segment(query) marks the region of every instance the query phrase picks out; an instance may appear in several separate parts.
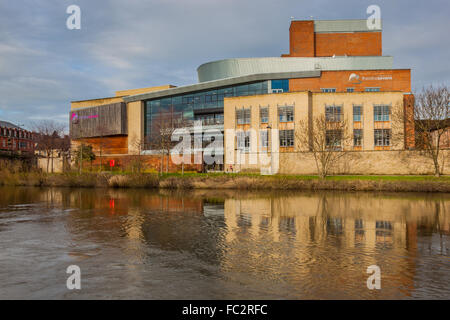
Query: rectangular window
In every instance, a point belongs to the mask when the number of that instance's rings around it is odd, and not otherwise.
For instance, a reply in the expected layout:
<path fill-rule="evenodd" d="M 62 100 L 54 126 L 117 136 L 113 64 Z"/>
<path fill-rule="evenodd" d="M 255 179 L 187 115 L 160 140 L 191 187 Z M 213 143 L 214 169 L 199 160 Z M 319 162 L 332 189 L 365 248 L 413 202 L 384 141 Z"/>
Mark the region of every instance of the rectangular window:
<path fill-rule="evenodd" d="M 380 88 L 378 87 L 367 87 L 366 89 L 365 87 L 365 92 L 379 92 L 380 90 Z"/>
<path fill-rule="evenodd" d="M 356 146 L 362 146 L 363 130 L 361 129 L 354 129 L 353 134 L 353 145 Z"/>
<path fill-rule="evenodd" d="M 350 93 L 350 92 L 354 92 L 354 88 L 347 88 L 346 91 Z"/>
<path fill-rule="evenodd" d="M 280 147 L 290 147 L 294 146 L 294 130 L 281 130 L 279 131 Z"/>
<path fill-rule="evenodd" d="M 323 88 L 320 90 L 324 93 L 332 93 L 336 92 L 336 88 Z"/>
<path fill-rule="evenodd" d="M 245 109 L 237 109 L 236 112 L 236 120 L 237 124 L 250 124 L 250 117 L 251 113 L 249 108 Z"/>
<path fill-rule="evenodd" d="M 237 149 L 241 151 L 242 152 L 248 152 L 250 149 L 250 131 L 238 131 L 236 136 L 237 140 Z"/>
<path fill-rule="evenodd" d="M 216 124 L 223 124 L 224 122 L 224 115 L 222 114 L 216 114 L 215 116 Z"/>
<path fill-rule="evenodd" d="M 268 107 L 260 107 L 260 123 L 268 123 Z"/>
<path fill-rule="evenodd" d="M 341 121 L 342 117 L 342 108 L 341 106 L 337 106 L 331 105 L 333 106 L 326 106 L 325 109 L 325 113 L 326 121 L 334 122 L 338 122 Z"/>
<path fill-rule="evenodd" d="M 362 107 L 360 106 L 353 106 L 353 120 L 354 122 L 358 122 L 362 121 Z"/>
<path fill-rule="evenodd" d="M 390 129 L 375 129 L 374 132 L 374 145 L 377 146 L 390 146 Z"/>
<path fill-rule="evenodd" d="M 374 108 L 374 121 L 389 121 L 390 119 L 390 106 L 386 105 L 375 105 Z"/>
<path fill-rule="evenodd" d="M 327 130 L 326 133 L 326 147 L 329 149 L 334 149 L 338 150 L 341 148 L 342 132 L 341 130 Z"/>
<path fill-rule="evenodd" d="M 266 130 L 261 130 L 260 133 L 260 144 L 261 148 L 267 148 L 268 146 L 268 131 Z"/>
<path fill-rule="evenodd" d="M 290 122 L 294 121 L 294 107 L 292 106 L 280 106 L 282 107 L 278 107 L 279 121 L 280 122 Z"/>

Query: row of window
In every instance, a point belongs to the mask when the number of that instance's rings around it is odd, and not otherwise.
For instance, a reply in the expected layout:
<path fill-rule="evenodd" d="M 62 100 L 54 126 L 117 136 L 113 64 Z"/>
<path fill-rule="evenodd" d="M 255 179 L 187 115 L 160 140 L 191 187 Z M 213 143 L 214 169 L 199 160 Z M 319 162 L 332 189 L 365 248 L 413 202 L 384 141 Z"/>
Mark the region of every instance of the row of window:
<path fill-rule="evenodd" d="M 363 90 L 366 92 L 379 92 L 380 90 L 380 88 L 378 87 L 367 87 Z M 320 90 L 324 93 L 334 93 L 336 92 L 336 88 L 323 88 Z M 354 92 L 354 89 L 356 88 L 350 87 L 348 88 L 346 88 L 346 92 Z"/>
<path fill-rule="evenodd" d="M 196 121 L 201 121 L 202 123 L 202 125 L 213 125 L 224 124 L 224 118 L 222 113 L 218 113 L 216 114 L 212 114 L 196 115 L 195 118 Z"/>
<path fill-rule="evenodd" d="M 391 133 L 389 129 L 374 129 L 374 145 L 377 147 L 383 147 L 390 146 L 391 142 L 390 140 Z M 342 134 L 341 130 L 328 130 L 326 133 L 326 143 L 327 147 L 339 150 L 342 146 Z M 279 143 L 280 147 L 294 147 L 294 130 L 279 130 Z M 250 151 L 250 131 L 241 131 L 237 133 L 237 149 L 243 151 Z M 353 145 L 356 147 L 361 147 L 363 139 L 363 129 L 355 129 L 353 132 Z M 263 129 L 260 133 L 260 145 L 263 149 L 268 147 L 268 131 Z"/>
<path fill-rule="evenodd" d="M 0 134 L 5 137 L 11 137 L 22 138 L 31 139 L 31 133 L 29 132 L 18 130 L 3 128 L 1 129 L 0 130 Z"/>
<path fill-rule="evenodd" d="M 250 140 L 251 142 L 250 135 L 251 131 L 238 131 L 236 137 L 236 141 L 237 149 L 244 152 L 248 152 L 250 149 Z M 294 147 L 294 130 L 279 130 L 279 143 L 280 147 Z M 268 141 L 269 143 L 268 135 L 268 131 L 263 129 L 260 133 L 260 146 L 263 148 L 268 148 Z"/>
<path fill-rule="evenodd" d="M 16 149 L 18 145 L 19 150 L 20 149 L 31 149 L 32 145 L 32 143 L 30 142 L 19 141 L 18 144 L 16 141 L 12 141 L 12 148 L 15 149 Z M 2 146 L 3 148 L 7 148 L 7 141 L 8 140 L 4 139 L 2 141 Z"/>
<path fill-rule="evenodd" d="M 294 106 L 278 106 L 278 112 L 279 122 L 290 122 L 294 121 Z M 245 108 L 243 109 L 236 109 L 236 124 L 250 124 L 251 120 L 251 108 Z M 268 107 L 260 107 L 260 123 L 268 123 L 269 119 L 269 111 Z"/>
<path fill-rule="evenodd" d="M 343 115 L 342 110 L 342 106 L 331 105 L 325 107 L 325 116 L 327 121 L 334 122 L 338 122 L 342 120 Z M 389 121 L 391 111 L 389 105 L 374 105 L 374 121 Z M 294 106 L 280 106 L 278 109 L 279 122 L 290 122 L 294 121 Z M 236 109 L 236 124 L 250 124 L 251 120 L 251 112 L 250 108 Z M 268 123 L 269 117 L 269 112 L 268 107 L 260 107 L 260 123 Z M 355 106 L 353 108 L 353 121 L 358 122 L 362 121 L 362 106 Z"/>

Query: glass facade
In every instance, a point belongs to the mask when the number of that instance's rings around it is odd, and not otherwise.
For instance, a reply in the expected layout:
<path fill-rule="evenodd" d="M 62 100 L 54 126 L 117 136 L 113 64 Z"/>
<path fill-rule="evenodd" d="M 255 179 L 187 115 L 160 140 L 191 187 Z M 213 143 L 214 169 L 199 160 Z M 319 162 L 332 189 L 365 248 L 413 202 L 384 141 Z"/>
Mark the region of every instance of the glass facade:
<path fill-rule="evenodd" d="M 289 92 L 289 79 L 282 79 L 278 80 L 271 80 L 271 86 L 272 92 Z"/>
<path fill-rule="evenodd" d="M 212 89 L 203 91 L 191 92 L 179 95 L 149 100 L 145 102 L 144 128 L 146 140 L 158 133 L 154 122 L 161 121 L 167 121 L 168 114 L 171 120 L 180 121 L 188 125 L 193 124 L 193 120 L 198 119 L 210 124 L 219 124 L 223 123 L 223 109 L 225 97 L 246 96 L 269 93 L 269 81 L 262 81 Z"/>

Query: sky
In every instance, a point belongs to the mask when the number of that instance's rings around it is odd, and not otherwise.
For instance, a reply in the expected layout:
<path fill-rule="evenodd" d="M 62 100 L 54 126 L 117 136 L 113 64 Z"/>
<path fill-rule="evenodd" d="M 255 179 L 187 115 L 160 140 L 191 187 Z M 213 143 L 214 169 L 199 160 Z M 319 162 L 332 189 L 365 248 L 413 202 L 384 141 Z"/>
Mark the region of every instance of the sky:
<path fill-rule="evenodd" d="M 383 55 L 394 56 L 394 68 L 410 68 L 412 72 L 412 90 L 417 91 L 430 84 L 449 84 L 450 30 L 449 24 L 450 0 L 413 1 L 409 0 L 313 0 L 139 0 L 0 0 L 0 119 L 27 127 L 34 121 L 48 118 L 68 125 L 70 101 L 114 96 L 116 90 L 172 84 L 179 86 L 197 82 L 197 67 L 202 63 L 220 59 L 246 57 L 277 57 L 289 51 L 289 27 L 292 16 L 297 20 L 310 19 L 365 19 L 370 15 L 366 13 L 367 6 L 374 4 L 380 6 L 383 23 Z M 70 15 L 66 11 L 71 4 L 81 8 L 81 29 L 69 30 L 65 23 Z"/>

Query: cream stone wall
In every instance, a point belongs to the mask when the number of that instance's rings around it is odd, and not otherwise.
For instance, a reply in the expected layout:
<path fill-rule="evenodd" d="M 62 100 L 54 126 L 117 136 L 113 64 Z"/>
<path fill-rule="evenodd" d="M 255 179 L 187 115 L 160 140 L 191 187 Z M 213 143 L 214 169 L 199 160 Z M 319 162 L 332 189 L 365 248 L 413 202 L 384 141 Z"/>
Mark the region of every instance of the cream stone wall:
<path fill-rule="evenodd" d="M 403 94 L 399 92 L 340 93 L 324 93 L 294 92 L 290 93 L 270 94 L 254 96 L 225 98 L 224 107 L 224 130 L 243 128 L 244 130 L 255 129 L 259 145 L 259 131 L 264 126 L 260 124 L 259 111 L 259 106 L 269 106 L 269 125 L 274 129 L 295 129 L 295 140 L 300 129 L 300 123 L 307 123 L 325 113 L 325 105 L 342 105 L 344 117 L 347 121 L 349 134 L 353 135 L 353 105 L 361 105 L 363 109 L 363 146 L 362 151 L 351 151 L 334 166 L 334 174 L 433 174 L 434 170 L 432 161 L 422 153 L 418 151 L 404 151 L 403 123 L 396 123 L 392 116 L 390 122 L 375 124 L 381 128 L 388 128 L 392 130 L 390 150 L 374 150 L 374 105 L 390 105 L 393 113 L 399 108 L 403 108 Z M 317 174 L 316 164 L 313 155 L 296 141 L 293 149 L 281 148 L 279 152 L 272 155 L 279 157 L 279 166 L 277 172 L 283 174 Z M 258 158 L 258 151 L 253 148 L 249 153 L 242 154 L 239 162 L 237 158 L 236 143 L 234 137 L 225 137 L 225 171 L 260 171 L 261 164 L 250 164 L 250 157 Z M 277 107 L 283 105 L 294 105 L 294 123 L 279 123 Z M 251 108 L 251 124 L 244 126 L 235 124 L 235 110 L 239 108 Z M 441 161 L 450 159 L 450 150 L 444 150 L 441 156 Z M 449 168 L 444 168 L 444 174 L 450 174 Z M 231 168 L 230 163 L 235 163 Z M 271 141 L 272 144 L 279 141 Z"/>
<path fill-rule="evenodd" d="M 407 150 L 401 150 L 399 151 L 358 151 L 350 152 L 335 164 L 331 174 L 357 174 L 376 175 L 411 175 L 434 174 L 434 168 L 432 160 L 419 151 Z M 316 165 L 314 160 L 313 153 L 280 153 L 280 174 L 298 174 L 313 175 L 317 174 Z M 450 158 L 450 150 L 442 150 L 440 161 L 447 163 Z M 450 166 L 446 165 L 443 172 L 445 174 L 450 174 Z M 243 165 L 242 170 L 248 169 Z"/>
<path fill-rule="evenodd" d="M 136 144 L 139 140 L 143 144 L 144 134 L 144 101 L 135 101 L 133 102 L 127 103 L 127 110 L 128 132 L 128 150 L 130 154 L 134 154 L 138 152 L 138 148 L 137 148 Z"/>

